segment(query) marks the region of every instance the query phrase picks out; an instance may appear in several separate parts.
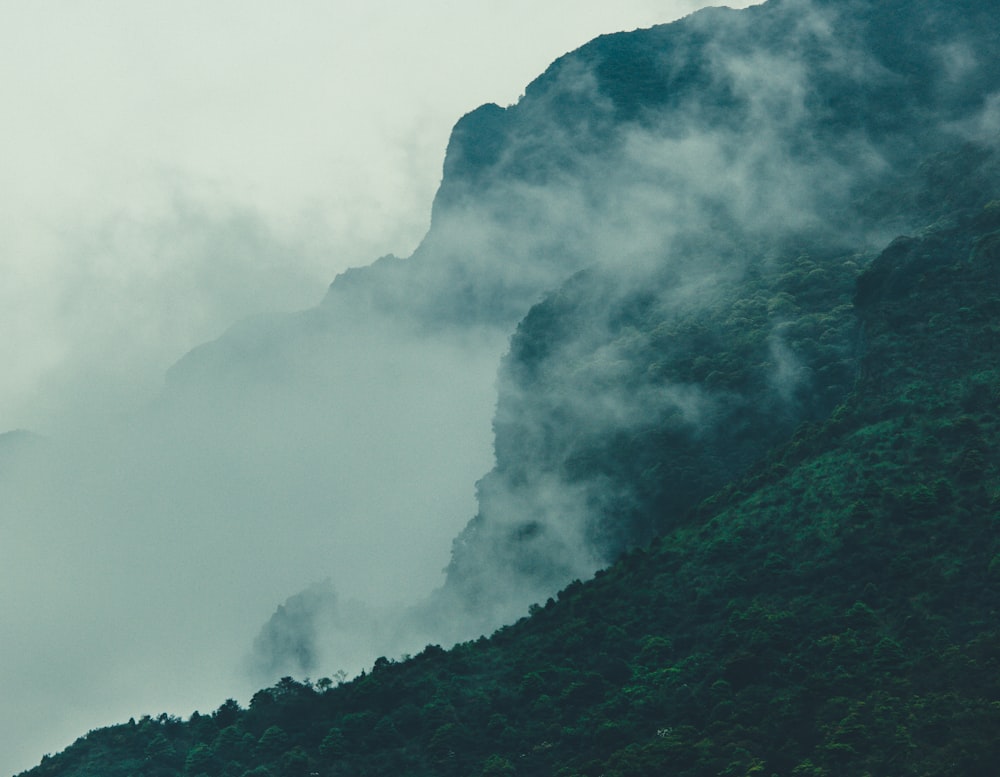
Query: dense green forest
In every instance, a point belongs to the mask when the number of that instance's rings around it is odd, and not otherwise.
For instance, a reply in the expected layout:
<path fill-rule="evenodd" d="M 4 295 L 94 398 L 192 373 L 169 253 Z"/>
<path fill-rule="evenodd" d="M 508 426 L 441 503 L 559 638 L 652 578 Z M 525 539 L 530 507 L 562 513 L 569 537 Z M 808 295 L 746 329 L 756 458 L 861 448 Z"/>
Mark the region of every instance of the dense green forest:
<path fill-rule="evenodd" d="M 656 196 L 676 185 L 698 200 L 696 219 L 670 221 L 670 239 L 623 261 L 575 267 L 518 318 L 501 368 L 494 426 L 497 467 L 479 483 L 480 512 L 456 541 L 446 584 L 415 617 L 447 619 L 482 609 L 482 623 L 495 625 L 497 603 L 520 606 L 521 620 L 449 649 L 431 644 L 416 655 L 382 657 L 357 678 L 283 678 L 242 706 L 233 700 L 184 720 L 164 713 L 93 731 L 26 774 L 36 777 L 191 777 L 412 775 L 580 777 L 696 776 L 995 775 L 1000 757 L 1000 245 L 1000 168 L 996 137 L 1000 66 L 990 3 L 773 1 L 744 12 L 712 11 L 651 30 L 603 37 L 552 65 L 509 110 L 487 105 L 458 122 L 429 238 L 409 262 L 389 258 L 334 284 L 328 305 L 358 293 L 391 308 L 393 294 L 444 272 L 450 309 L 428 293 L 413 304 L 437 311 L 425 328 L 467 325 L 470 306 L 492 320 L 512 314 L 524 264 L 503 290 L 458 261 L 465 244 L 445 250 L 448 229 L 477 207 L 498 209 L 516 255 L 516 229 L 539 228 L 538 193 L 574 181 L 584 213 L 632 214 L 613 202 L 629 176 L 651 176 L 649 157 L 625 153 L 655 133 L 674 152 L 679 135 L 709 133 L 726 163 L 638 190 Z M 795 58 L 801 113 L 789 118 L 782 74 L 761 52 Z M 703 182 L 737 164 L 745 147 L 757 154 L 744 180 Z M 551 242 L 531 242 L 533 254 L 574 250 L 564 223 Z M 592 577 L 573 573 L 596 558 L 604 567 Z M 524 596 L 545 593 L 525 615 Z M 555 490 L 574 499 L 540 501 Z M 574 542 L 591 553 L 582 565 Z"/>
<path fill-rule="evenodd" d="M 533 249 L 542 257 L 584 251 L 573 239 L 581 233 L 603 249 L 593 261 L 561 283 L 519 321 L 500 369 L 494 429 L 495 468 L 478 483 L 478 513 L 455 542 L 446 588 L 473 617 L 494 608 L 505 616 L 482 624 L 488 629 L 672 527 L 681 516 L 790 437 L 801 423 L 822 421 L 850 392 L 864 339 L 850 301 L 856 276 L 898 234 L 915 234 L 957 210 L 983 207 L 998 180 L 992 95 L 1000 88 L 1000 46 L 989 3 L 811 2 L 785 0 L 737 11 L 711 8 L 670 25 L 601 37 L 554 63 L 511 109 L 476 111 L 456 126 L 437 207 L 439 215 L 463 198 L 504 214 L 514 235 L 537 228 Z M 550 199 L 578 210 L 569 235 Z M 951 57 L 962 52 L 962 75 Z"/>
<path fill-rule="evenodd" d="M 1000 200 L 891 244 L 858 279 L 854 305 L 865 343 L 857 381 L 848 398 L 823 423 L 808 423 L 740 478 L 697 506 L 677 525 L 587 582 L 575 582 L 515 625 L 447 651 L 432 645 L 413 658 L 377 660 L 371 671 L 349 682 L 284 680 L 256 694 L 246 710 L 230 700 L 215 711 L 181 720 L 164 715 L 95 731 L 28 773 L 35 775 L 477 775 L 869 775 L 994 774 L 1000 750 L 995 734 L 1000 724 L 1000 537 L 1000 458 L 997 453 L 1000 388 Z"/>

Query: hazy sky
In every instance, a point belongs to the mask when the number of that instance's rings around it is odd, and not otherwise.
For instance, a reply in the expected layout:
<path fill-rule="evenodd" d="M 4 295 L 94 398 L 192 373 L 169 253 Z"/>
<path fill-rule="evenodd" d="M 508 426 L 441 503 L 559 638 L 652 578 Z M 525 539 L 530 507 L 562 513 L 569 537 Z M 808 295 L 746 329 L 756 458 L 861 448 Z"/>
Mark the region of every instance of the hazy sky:
<path fill-rule="evenodd" d="M 561 0 L 540 4 L 523 1 L 402 3 L 132 2 L 102 0 L 75 2 L 0 2 L 0 99 L 3 103 L 5 141 L 0 152 L 0 252 L 4 281 L 0 289 L 0 363 L 0 428 L 45 426 L 54 412 L 76 412 L 79 405 L 104 401 L 117 408 L 154 388 L 163 368 L 193 345 L 214 336 L 238 317 L 261 310 L 305 307 L 317 301 L 336 272 L 389 252 L 407 256 L 425 231 L 450 127 L 460 115 L 485 102 L 514 103 L 527 83 L 557 56 L 604 32 L 646 26 L 683 15 L 699 6 L 693 0 L 634 0 L 613 4 Z"/>
<path fill-rule="evenodd" d="M 462 3 L 200 2 L 17 2 L 0 0 L 0 99 L 4 116 L 0 168 L 0 431 L 26 426 L 57 437 L 78 420 L 137 406 L 157 392 L 165 369 L 184 353 L 250 313 L 305 308 L 318 302 L 336 273 L 389 252 L 408 256 L 425 232 L 450 128 L 458 117 L 486 101 L 509 105 L 553 59 L 599 34 L 669 21 L 702 5 L 684 0 L 627 0 L 614 4 L 565 0 Z M 0 627 L 0 776 L 28 767 L 95 727 L 146 713 L 206 711 L 245 690 L 200 681 L 233 645 L 213 645 L 213 612 L 200 604 L 204 579 L 196 569 L 179 585 L 180 568 L 145 578 L 141 557 L 129 559 L 120 579 L 109 573 L 95 588 L 74 590 L 73 571 L 90 527 L 25 526 L 22 513 L 0 517 L 4 621 Z M 244 612 L 218 612 L 219 635 L 244 616 L 251 635 L 265 614 L 303 583 L 298 573 L 277 571 Z M 137 642 L 110 655 L 103 647 L 95 612 L 121 611 Z M 185 635 L 177 649 L 122 663 L 156 641 L 142 635 L 156 618 L 160 629 Z M 459 527 L 471 514 L 472 481 L 487 466 L 470 454 L 469 486 L 456 518 Z M 138 469 L 134 486 L 102 504 L 136 505 L 148 470 Z M 18 560 L 13 535 L 59 567 L 39 571 L 34 555 Z M 124 540 L 98 559 L 111 566 L 131 550 Z M 91 535 L 120 537 L 122 527 L 107 523 Z M 152 540 L 176 543 L 161 527 Z M 182 592 L 170 603 L 159 597 L 167 589 Z M 65 518 L 73 512 L 61 504 L 50 511 Z M 323 548 L 307 558 L 320 569 Z M 238 504 L 220 507 L 222 515 L 239 511 Z M 488 412 L 490 397 L 474 397 Z M 194 650 L 206 644 L 205 662 Z"/>

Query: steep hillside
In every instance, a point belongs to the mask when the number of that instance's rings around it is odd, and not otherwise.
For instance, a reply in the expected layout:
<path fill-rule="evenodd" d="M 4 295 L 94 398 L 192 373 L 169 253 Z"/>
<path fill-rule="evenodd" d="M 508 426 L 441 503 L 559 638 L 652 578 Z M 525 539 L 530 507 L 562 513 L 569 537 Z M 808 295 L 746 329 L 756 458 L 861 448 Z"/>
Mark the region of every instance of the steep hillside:
<path fill-rule="evenodd" d="M 94 732 L 28 774 L 41 775 L 444 774 L 464 775 L 993 774 L 997 757 L 1000 572 L 1000 474 L 998 401 L 1000 397 L 1000 206 L 994 201 L 886 247 L 859 280 L 854 305 L 865 342 L 859 379 L 845 402 L 823 424 L 807 424 L 744 477 L 697 506 L 645 549 L 634 551 L 590 582 L 575 582 L 515 625 L 447 652 L 432 646 L 407 661 L 378 660 L 371 672 L 346 684 L 282 682 L 257 694 L 245 711 L 233 702 L 184 722 L 163 715 Z"/>
<path fill-rule="evenodd" d="M 406 528 L 413 543 L 439 526 L 456 527 L 445 586 L 403 627 L 382 629 L 444 643 L 491 631 L 576 577 L 583 578 L 672 525 L 683 512 L 741 473 L 804 421 L 821 421 L 844 397 L 852 384 L 858 342 L 849 303 L 854 278 L 893 236 L 913 231 L 960 207 L 980 206 L 996 173 L 1000 47 L 989 2 L 780 0 L 740 11 L 709 8 L 672 24 L 601 37 L 555 61 L 513 106 L 484 105 L 458 121 L 450 141 L 429 233 L 411 258 L 388 257 L 338 276 L 321 306 L 296 316 L 245 325 L 191 353 L 171 371 L 161 425 L 184 428 L 195 417 L 215 445 L 336 457 L 336 435 L 362 438 L 383 462 L 425 444 L 404 434 L 408 407 L 463 407 L 464 424 L 437 422 L 437 451 L 384 474 L 414 496 Z M 356 661 L 349 646 L 321 651 L 318 622 L 342 621 L 335 604 L 314 599 L 297 632 L 284 634 L 286 619 L 271 620 L 259 644 L 291 646 L 286 656 L 271 652 L 257 663 L 301 674 Z M 510 349 L 500 365 L 492 440 L 496 466 L 478 481 L 474 518 L 433 512 L 423 484 L 433 477 L 454 495 L 471 464 L 484 459 L 495 370 L 511 332 Z M 959 163 L 984 182 L 941 194 L 936 176 Z M 352 492 L 352 481 L 329 468 L 330 492 Z M 264 456 L 250 479 L 286 464 Z M 320 497 L 305 509 L 316 516 L 337 506 Z M 385 652 L 414 649 L 406 637 Z M 463 481 L 467 490 L 490 466 Z M 300 654 L 320 657 L 303 666 Z"/>
<path fill-rule="evenodd" d="M 890 239 L 945 217 L 958 208 L 980 208 L 997 188 L 995 96 L 1000 88 L 1000 51 L 987 4 L 791 2 L 766 3 L 744 11 L 707 10 L 675 24 L 600 38 L 561 59 L 527 89 L 523 103 L 503 111 L 487 106 L 458 125 L 450 167 L 463 174 L 443 183 L 439 209 L 460 200 L 505 213 L 535 211 L 566 249 L 565 191 L 573 189 L 579 242 L 588 241 L 591 261 L 521 320 L 501 367 L 493 442 L 498 465 L 478 484 L 478 514 L 455 541 L 446 590 L 491 629 L 574 577 L 583 577 L 670 526 L 684 511 L 742 472 L 804 421 L 822 421 L 852 385 L 858 341 L 849 302 L 855 277 Z M 480 136 L 486 140 L 464 155 L 464 143 Z"/>
<path fill-rule="evenodd" d="M 32 775 L 714 775 L 993 774 L 997 723 L 999 546 L 1000 42 L 993 4 L 982 0 L 775 0 L 740 12 L 713 8 L 656 29 L 604 36 L 556 61 L 514 107 L 482 106 L 455 126 L 427 239 L 408 260 L 390 256 L 337 277 L 320 307 L 295 315 L 246 323 L 192 353 L 172 371 L 161 403 L 127 431 L 130 439 L 163 441 L 170 456 L 134 457 L 124 446 L 111 473 L 169 472 L 176 482 L 206 479 L 191 451 L 238 452 L 209 473 L 205 493 L 150 501 L 138 482 L 134 504 L 162 518 L 164 544 L 189 538 L 176 521 L 209 528 L 205 542 L 280 523 L 293 544 L 339 552 L 340 579 L 288 598 L 260 633 L 252 659 L 265 685 L 282 674 L 323 674 L 435 644 L 412 658 L 376 660 L 373 669 L 350 682 L 300 682 L 289 677 L 256 694 L 247 709 L 226 701 L 216 712 L 184 720 L 162 715 L 94 732 L 45 762 Z M 475 513 L 459 515 L 444 584 L 428 596 L 398 569 L 432 554 L 452 504 L 437 497 L 469 484 L 490 467 L 481 463 L 491 412 L 495 467 L 478 481 Z M 338 594 L 343 581 L 369 574 L 372 584 L 413 593 L 412 607 L 381 613 Z M 381 543 L 403 536 L 396 562 L 379 566 Z M 374 464 L 361 478 L 352 477 L 356 449 Z M 341 532 L 357 531 L 370 554 L 341 542 Z M 294 526 L 324 527 L 311 543 Z"/>

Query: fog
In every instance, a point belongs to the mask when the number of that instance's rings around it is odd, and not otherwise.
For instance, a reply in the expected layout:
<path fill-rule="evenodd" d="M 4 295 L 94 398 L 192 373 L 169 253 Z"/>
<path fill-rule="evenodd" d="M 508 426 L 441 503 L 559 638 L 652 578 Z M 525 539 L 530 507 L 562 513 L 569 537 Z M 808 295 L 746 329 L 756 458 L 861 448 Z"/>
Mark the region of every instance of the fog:
<path fill-rule="evenodd" d="M 695 56 L 703 81 L 625 129 L 590 64 L 570 58 L 528 87 L 555 57 L 599 33 L 669 20 L 692 7 L 648 3 L 585 11 L 577 5 L 512 3 L 486 12 L 450 6 L 336 11 L 316 2 L 279 13 L 266 5 L 175 6 L 149 15 L 113 2 L 90 14 L 21 11 L 3 57 L 32 65 L 9 77 L 15 143 L 0 158 L 7 188 L 0 244 L 8 282 L 0 290 L 5 372 L 0 387 L 0 430 L 32 430 L 0 438 L 0 569 L 3 576 L 0 726 L 17 745 L 0 748 L 0 770 L 24 769 L 91 728 L 145 714 L 207 712 L 285 675 L 320 677 L 488 630 L 613 557 L 603 516 L 624 513 L 635 493 L 585 461 L 597 440 L 634 437 L 666 424 L 725 446 L 728 422 L 753 411 L 790 419 L 825 387 L 791 335 L 780 294 L 766 300 L 757 396 L 676 379 L 647 358 L 652 334 L 618 315 L 645 293 L 649 315 L 664 322 L 730 305 L 747 271 L 780 276 L 803 236 L 836 240 L 839 262 L 878 248 L 909 223 L 859 220 L 856 206 L 913 160 L 888 126 L 830 122 L 825 108 L 846 92 L 881 99 L 896 77 L 855 47 L 827 5 L 788 0 L 803 12 L 777 52 L 763 53 L 740 15 L 709 13 L 689 21 L 696 31 L 726 30 L 714 46 L 664 53 L 666 69 Z M 955 101 L 946 123 L 921 127 L 928 135 L 981 141 L 996 129 L 996 101 Z M 974 48 L 957 39 L 941 50 L 941 104 L 976 72 Z M 548 337 L 532 371 L 504 353 L 529 343 L 532 330 Z M 566 315 L 564 332 L 544 330 L 544 304 L 514 334 L 520 320 L 542 299 Z M 464 115 L 449 148 L 450 186 L 433 204 L 452 124 Z M 668 361 L 686 344 L 656 342 L 656 358 Z"/>
<path fill-rule="evenodd" d="M 268 3 L 175 3 L 159 8 L 109 0 L 76 8 L 61 3 L 3 4 L 0 80 L 6 141 L 0 153 L 1 257 L 0 430 L 29 429 L 37 436 L 0 436 L 0 517 L 4 639 L 0 649 L 0 773 L 25 769 L 92 728 L 143 714 L 206 712 L 232 696 L 245 701 L 256 686 L 246 667 L 254 638 L 279 602 L 328 578 L 340 601 L 384 608 L 416 601 L 441 582 L 452 539 L 475 511 L 474 482 L 492 466 L 491 429 L 496 368 L 510 332 L 487 322 L 426 338 L 393 324 L 349 327 L 338 337 L 336 317 L 314 323 L 325 335 L 310 341 L 311 318 L 287 314 L 317 305 L 334 275 L 388 253 L 411 254 L 426 231 L 449 131 L 458 116 L 487 101 L 510 105 L 553 58 L 601 33 L 665 22 L 697 7 L 696 2 L 512 3 L 485 7 L 436 2 L 415 7 L 378 3 L 353 8 L 308 1 L 280 10 Z M 316 669 L 353 671 L 375 656 L 374 644 Z M 235 326 L 222 344 L 190 357 L 164 381 L 171 364 Z M 293 338 L 268 351 L 268 338 L 290 328 Z M 316 357 L 333 342 L 328 362 Z"/>
<path fill-rule="evenodd" d="M 592 51 L 567 59 L 531 92 L 505 138 L 476 175 L 475 208 L 460 210 L 463 223 L 478 225 L 474 245 L 495 213 L 517 225 L 506 243 L 506 265 L 521 277 L 521 257 L 541 256 L 529 269 L 560 287 L 522 323 L 499 378 L 499 405 L 495 419 L 497 467 L 477 484 L 477 515 L 456 541 L 446 592 L 455 594 L 482 630 L 510 620 L 576 577 L 586 578 L 633 541 L 617 526 L 644 497 L 642 478 L 683 489 L 685 476 L 718 488 L 764 453 L 763 442 L 777 443 L 802 420 L 821 420 L 853 385 L 850 277 L 900 233 L 921 229 L 955 204 L 932 205 L 934 168 L 924 156 L 973 142 L 995 149 L 995 100 L 970 88 L 993 66 L 984 44 L 957 24 L 947 30 L 954 42 L 918 61 L 896 60 L 890 44 L 874 53 L 864 47 L 882 19 L 867 28 L 835 5 L 796 0 L 754 27 L 748 14 L 702 14 L 689 19 L 691 29 L 715 27 L 716 39 L 693 52 L 660 40 L 661 50 L 682 72 L 690 55 L 697 89 L 670 94 L 669 108 L 648 112 L 624 129 L 602 134 L 622 108 L 609 100 L 615 84 L 598 86 L 601 57 Z M 761 332 L 758 348 L 746 352 L 754 378 L 734 389 L 722 373 L 688 368 L 690 344 L 658 336 L 680 318 L 700 340 L 704 362 L 736 352 L 732 342 L 712 341 L 731 307 L 759 304 L 764 313 L 745 316 L 746 330 L 728 333 L 733 340 Z M 692 445 L 693 471 L 630 470 L 620 462 L 644 444 Z M 781 278 L 804 262 L 811 273 L 790 315 Z M 761 299 L 741 300 L 741 283 L 750 276 Z M 954 52 L 959 51 L 967 82 L 955 81 Z M 672 494 L 656 495 L 666 524 Z M 841 114 L 831 109 L 847 96 L 853 98 Z M 471 636 L 469 622 L 459 622 L 458 636 Z M 905 76 L 916 84 L 910 92 L 899 86 Z M 760 439 L 739 439 L 749 426 Z M 643 62 L 639 45 L 627 51 Z M 823 286 L 836 274 L 840 287 Z M 483 114 L 481 124 L 503 121 Z"/>
<path fill-rule="evenodd" d="M 639 436 L 658 424 L 710 438 L 762 398 L 765 412 L 793 414 L 823 385 L 791 337 L 778 294 L 764 330 L 760 396 L 634 374 L 649 333 L 623 325 L 619 314 L 640 291 L 663 321 L 727 304 L 747 268 L 781 274 L 767 241 L 836 236 L 846 251 L 876 250 L 909 223 L 858 223 L 852 197 L 897 172 L 893 128 L 828 124 L 815 90 L 817 73 L 834 84 L 823 98 L 865 91 L 876 104 L 896 76 L 835 35 L 845 24 L 822 7 L 802 15 L 776 54 L 746 45 L 744 19 L 707 13 L 692 25 L 725 24 L 729 41 L 698 52 L 703 87 L 610 139 L 600 133 L 616 112 L 586 63 L 568 60 L 520 104 L 520 93 L 555 57 L 599 33 L 665 21 L 692 7 L 646 3 L 582 11 L 578 5 L 510 3 L 490 11 L 440 6 L 338 11 L 317 2 L 279 13 L 265 5 L 184 5 L 142 14 L 124 3 L 104 3 L 86 14 L 42 4 L 19 10 L 2 34 L 12 140 L 0 157 L 5 186 L 0 248 L 3 258 L 0 429 L 34 432 L 0 437 L 0 619 L 6 628 L 0 663 L 0 772 L 26 768 L 92 728 L 145 714 L 207 712 L 287 673 L 315 678 L 487 630 L 610 560 L 602 516 L 626 512 L 634 493 L 578 459 L 603 438 Z M 503 359 L 520 318 L 555 288 L 568 302 L 570 330 L 552 339 L 532 381 Z M 460 116 L 492 100 L 463 124 L 511 129 L 497 150 L 456 142 L 450 153 L 455 188 L 439 197 L 426 239 L 450 128 Z M 979 142 L 996 134 L 996 99 L 952 110 L 947 125 L 921 130 Z M 958 38 L 939 50 L 941 103 L 977 72 L 975 48 Z M 566 102 L 585 107 L 584 132 Z M 685 344 L 657 344 L 664 361 Z"/>

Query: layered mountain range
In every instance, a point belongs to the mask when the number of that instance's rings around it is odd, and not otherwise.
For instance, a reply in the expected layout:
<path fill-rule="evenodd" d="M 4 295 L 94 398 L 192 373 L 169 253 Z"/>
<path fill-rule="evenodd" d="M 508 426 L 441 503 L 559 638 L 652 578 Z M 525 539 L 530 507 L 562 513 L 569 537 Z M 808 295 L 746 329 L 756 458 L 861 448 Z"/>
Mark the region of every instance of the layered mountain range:
<path fill-rule="evenodd" d="M 1000 44 L 992 4 L 979 1 L 774 0 L 745 10 L 708 9 L 672 24 L 599 38 L 553 63 L 513 106 L 484 105 L 454 127 L 428 235 L 411 258 L 386 257 L 337 277 L 321 305 L 301 314 L 252 321 L 189 354 L 171 372 L 157 422 L 194 414 L 237 429 L 272 423 L 293 437 L 328 432 L 323 410 L 333 397 L 366 403 L 344 385 L 392 383 L 447 395 L 482 392 L 497 364 L 492 467 L 477 483 L 477 512 L 454 541 L 444 584 L 420 604 L 378 615 L 344 604 L 325 583 L 289 599 L 260 632 L 252 660 L 263 675 L 332 673 L 339 640 L 367 638 L 383 656 L 479 637 L 532 612 L 489 637 L 397 661 L 384 658 L 352 682 L 281 680 L 242 708 L 234 702 L 184 721 L 165 715 L 93 732 L 31 774 L 452 774 L 988 774 L 995 763 L 998 541 L 997 373 L 1000 209 Z M 268 405 L 277 387 L 291 385 L 294 408 Z M 439 367 L 467 362 L 468 374 Z"/>

